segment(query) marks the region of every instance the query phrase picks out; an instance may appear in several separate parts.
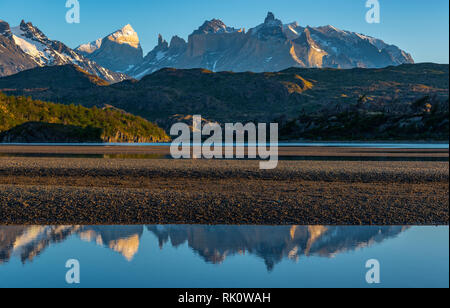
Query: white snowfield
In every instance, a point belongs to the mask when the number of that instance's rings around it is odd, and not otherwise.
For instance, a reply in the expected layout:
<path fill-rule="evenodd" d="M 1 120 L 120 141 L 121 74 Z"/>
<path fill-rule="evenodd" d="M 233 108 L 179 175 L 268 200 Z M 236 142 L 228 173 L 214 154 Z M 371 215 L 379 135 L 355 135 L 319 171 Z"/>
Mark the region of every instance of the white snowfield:
<path fill-rule="evenodd" d="M 32 57 L 36 62 L 40 66 L 44 66 L 53 60 L 51 54 L 48 49 L 45 45 L 39 42 L 26 38 L 23 32 L 19 26 L 11 28 L 13 36 L 14 41 L 24 52 Z"/>

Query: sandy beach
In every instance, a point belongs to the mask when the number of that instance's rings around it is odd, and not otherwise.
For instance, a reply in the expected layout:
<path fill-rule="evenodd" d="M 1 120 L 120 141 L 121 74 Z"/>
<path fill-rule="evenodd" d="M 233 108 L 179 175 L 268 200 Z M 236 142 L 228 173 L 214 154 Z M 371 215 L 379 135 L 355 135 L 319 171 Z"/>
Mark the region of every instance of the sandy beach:
<path fill-rule="evenodd" d="M 449 220 L 449 163 L 424 161 L 302 161 L 280 161 L 277 169 L 262 171 L 258 168 L 260 162 L 245 160 L 180 160 L 158 159 L 125 159 L 0 157 L 0 224 L 232 224 L 249 224 L 356 225 L 365 224 L 388 225 L 447 225 Z M 385 150 L 395 155 L 448 155 L 448 150 Z M 328 153 L 312 148 L 294 150 L 296 155 L 301 151 L 309 151 L 309 155 L 337 153 L 329 148 Z M 72 147 L 71 152 L 83 153 L 101 151 L 92 147 Z M 375 149 L 357 149 L 358 153 L 387 154 Z M 339 155 L 346 152 L 354 153 L 355 149 L 341 149 Z M 8 147 L 0 147 L 3 153 L 8 152 Z M 116 151 L 118 147 L 107 147 Z M 32 147 L 25 147 L 29 152 Z"/>

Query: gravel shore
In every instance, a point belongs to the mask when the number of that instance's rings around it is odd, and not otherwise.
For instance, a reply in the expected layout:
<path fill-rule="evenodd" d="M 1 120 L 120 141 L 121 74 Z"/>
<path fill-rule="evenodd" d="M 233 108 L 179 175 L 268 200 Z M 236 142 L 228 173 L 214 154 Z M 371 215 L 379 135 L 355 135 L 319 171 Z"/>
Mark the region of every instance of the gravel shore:
<path fill-rule="evenodd" d="M 43 158 L 14 158 L 0 157 L 0 224 L 268 224 L 296 224 L 355 225 L 366 224 L 389 225 L 447 225 L 449 220 L 449 162 L 370 162 L 314 161 L 280 161 L 277 169 L 261 171 L 257 161 L 182 160 Z"/>

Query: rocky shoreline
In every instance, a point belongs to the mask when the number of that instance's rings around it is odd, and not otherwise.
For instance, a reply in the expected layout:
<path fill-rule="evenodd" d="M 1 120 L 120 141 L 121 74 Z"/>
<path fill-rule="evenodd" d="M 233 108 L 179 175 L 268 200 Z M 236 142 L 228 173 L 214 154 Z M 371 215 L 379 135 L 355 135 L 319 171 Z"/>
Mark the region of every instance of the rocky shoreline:
<path fill-rule="evenodd" d="M 244 224 L 361 225 L 448 225 L 449 162 L 353 162 L 325 161 L 281 161 L 277 169 L 269 171 L 259 171 L 257 161 L 236 161 L 116 159 L 30 158 L 0 158 L 0 224 L 211 224 Z"/>

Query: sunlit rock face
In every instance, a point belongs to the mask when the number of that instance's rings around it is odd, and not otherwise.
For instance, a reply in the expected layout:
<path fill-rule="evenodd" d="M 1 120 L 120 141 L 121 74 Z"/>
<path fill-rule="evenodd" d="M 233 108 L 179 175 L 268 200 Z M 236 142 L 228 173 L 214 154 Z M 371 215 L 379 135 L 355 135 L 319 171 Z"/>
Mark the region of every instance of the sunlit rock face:
<path fill-rule="evenodd" d="M 102 39 L 98 39 L 90 43 L 79 46 L 76 50 L 91 60 L 116 72 L 123 72 L 125 73 L 142 63 L 143 59 L 143 54 L 138 35 L 131 25 L 128 24 L 121 29 L 109 35 Z"/>
<path fill-rule="evenodd" d="M 407 63 L 414 63 L 411 55 L 393 45 L 387 44 L 381 40 L 354 32 L 341 30 L 329 25 L 321 27 L 302 27 L 296 22 L 285 24 L 269 12 L 263 23 L 247 31 L 230 27 L 224 24 L 221 20 L 215 19 L 206 22 L 189 36 L 187 42 L 174 36 L 170 45 L 160 38 L 159 43 L 144 59 L 142 64 L 126 72 L 136 78 L 141 78 L 162 68 L 168 67 L 181 69 L 202 68 L 213 71 L 254 72 L 273 72 L 283 70 L 291 67 L 376 68 Z M 176 44 L 172 43 L 175 38 Z"/>

